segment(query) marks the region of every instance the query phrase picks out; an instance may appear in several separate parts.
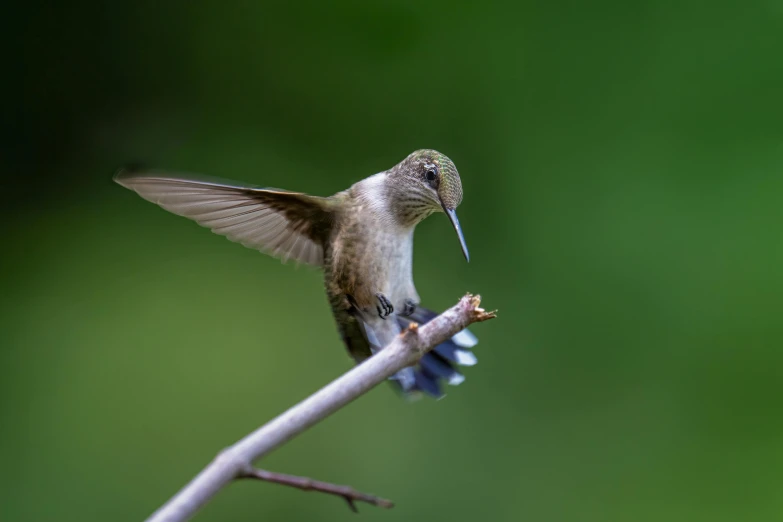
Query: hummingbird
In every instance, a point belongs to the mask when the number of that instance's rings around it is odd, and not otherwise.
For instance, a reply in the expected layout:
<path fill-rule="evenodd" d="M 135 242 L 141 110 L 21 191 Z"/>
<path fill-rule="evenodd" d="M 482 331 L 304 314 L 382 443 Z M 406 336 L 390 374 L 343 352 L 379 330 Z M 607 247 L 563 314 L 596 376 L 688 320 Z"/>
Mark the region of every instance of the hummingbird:
<path fill-rule="evenodd" d="M 323 269 L 326 293 L 340 334 L 350 356 L 359 364 L 387 345 L 411 323 L 425 324 L 436 316 L 435 312 L 421 306 L 412 276 L 413 238 L 416 225 L 435 212 L 445 213 L 457 235 L 464 257 L 469 262 L 469 255 L 456 210 L 463 198 L 461 179 L 452 159 L 434 150 L 422 149 L 412 153 L 392 168 L 370 176 L 329 197 L 235 183 L 215 178 L 124 169 L 115 174 L 115 181 L 168 211 L 188 218 L 235 242 L 286 261 L 290 260 Z M 406 395 L 412 397 L 425 394 L 438 398 L 443 396 L 441 384 L 458 385 L 465 379 L 456 367 L 475 365 L 477 360 L 471 349 L 478 343 L 476 338 L 467 328 L 425 354 L 415 367 L 407 367 L 390 378 Z"/>

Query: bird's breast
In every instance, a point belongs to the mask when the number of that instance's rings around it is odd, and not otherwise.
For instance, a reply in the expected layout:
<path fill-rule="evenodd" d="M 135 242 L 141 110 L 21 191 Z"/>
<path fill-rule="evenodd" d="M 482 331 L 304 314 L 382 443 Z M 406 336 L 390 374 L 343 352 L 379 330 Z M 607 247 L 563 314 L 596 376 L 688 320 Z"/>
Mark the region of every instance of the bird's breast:
<path fill-rule="evenodd" d="M 400 309 L 406 299 L 418 299 L 413 289 L 412 266 L 413 230 L 405 230 L 390 226 L 380 221 L 369 219 L 365 221 L 351 223 L 344 227 L 334 243 L 333 265 L 327 269 L 331 271 L 333 281 L 337 281 L 341 291 L 354 297 L 363 308 L 375 309 L 375 294 L 381 292 L 389 298 L 396 309 Z"/>
<path fill-rule="evenodd" d="M 413 231 L 408 232 L 391 234 L 387 238 L 387 246 L 384 257 L 386 280 L 384 285 L 394 305 L 400 309 L 404 300 L 413 296 L 408 295 L 412 286 L 412 261 Z"/>

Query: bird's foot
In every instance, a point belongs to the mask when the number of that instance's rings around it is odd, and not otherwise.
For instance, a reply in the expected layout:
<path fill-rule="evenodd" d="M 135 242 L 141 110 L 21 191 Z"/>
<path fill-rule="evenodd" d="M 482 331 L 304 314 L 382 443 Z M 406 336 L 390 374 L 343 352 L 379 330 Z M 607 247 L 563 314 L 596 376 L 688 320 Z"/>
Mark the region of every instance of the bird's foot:
<path fill-rule="evenodd" d="M 403 316 L 410 317 L 416 310 L 418 303 L 409 298 L 404 300 L 403 306 L 403 310 L 398 314 Z"/>
<path fill-rule="evenodd" d="M 377 308 L 379 317 L 385 319 L 394 311 L 394 307 L 388 298 L 384 294 L 379 292 L 375 294 L 378 300 L 379 304 L 376 308 Z"/>

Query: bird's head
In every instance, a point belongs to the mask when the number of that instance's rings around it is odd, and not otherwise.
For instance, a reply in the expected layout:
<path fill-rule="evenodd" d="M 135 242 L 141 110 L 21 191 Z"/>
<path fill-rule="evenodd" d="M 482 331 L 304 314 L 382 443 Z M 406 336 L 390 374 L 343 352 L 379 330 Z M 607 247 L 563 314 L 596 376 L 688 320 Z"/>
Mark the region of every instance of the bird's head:
<path fill-rule="evenodd" d="M 390 176 L 397 188 L 400 217 L 402 221 L 416 223 L 434 212 L 446 212 L 458 236 L 465 258 L 469 261 L 469 254 L 457 216 L 456 209 L 462 201 L 463 191 L 459 174 L 453 162 L 446 156 L 434 150 L 423 149 L 414 152 L 390 171 Z"/>

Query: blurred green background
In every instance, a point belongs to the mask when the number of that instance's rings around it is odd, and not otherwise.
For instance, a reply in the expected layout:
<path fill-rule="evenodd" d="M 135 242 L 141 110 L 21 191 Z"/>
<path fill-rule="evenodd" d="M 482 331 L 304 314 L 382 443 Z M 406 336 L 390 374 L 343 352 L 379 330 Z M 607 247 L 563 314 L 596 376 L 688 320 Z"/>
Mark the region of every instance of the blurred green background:
<path fill-rule="evenodd" d="M 417 232 L 415 276 L 424 304 L 442 310 L 467 291 L 479 292 L 500 319 L 477 326 L 479 363 L 445 400 L 407 404 L 384 385 L 265 459 L 262 467 L 351 485 L 395 500 L 392 512 L 361 505 L 361 520 L 538 521 L 771 521 L 783 518 L 783 271 L 783 174 L 783 4 L 779 2 L 611 2 L 523 2 L 512 6 L 444 2 L 224 3 L 171 2 L 27 4 L 10 9 L 2 21 L 6 55 L 3 86 L 3 237 L 0 261 L 0 520 L 7 521 L 144 519 L 223 448 L 351 367 L 330 316 L 318 271 L 286 266 L 161 210 L 110 181 L 115 168 L 129 161 L 327 195 L 398 162 L 416 148 L 436 148 L 455 160 L 466 194 L 459 212 L 473 260 L 466 265 L 446 217 L 436 214 Z M 237 483 L 219 495 L 197 520 L 358 520 L 340 499 L 259 483 Z"/>

